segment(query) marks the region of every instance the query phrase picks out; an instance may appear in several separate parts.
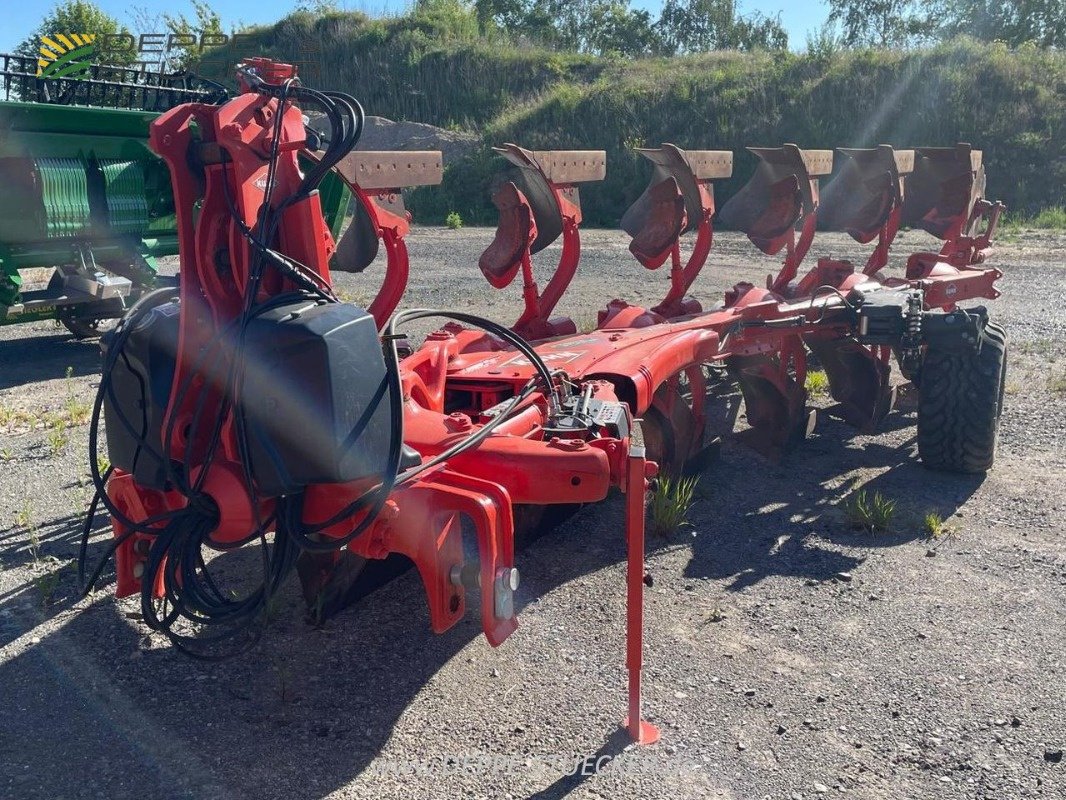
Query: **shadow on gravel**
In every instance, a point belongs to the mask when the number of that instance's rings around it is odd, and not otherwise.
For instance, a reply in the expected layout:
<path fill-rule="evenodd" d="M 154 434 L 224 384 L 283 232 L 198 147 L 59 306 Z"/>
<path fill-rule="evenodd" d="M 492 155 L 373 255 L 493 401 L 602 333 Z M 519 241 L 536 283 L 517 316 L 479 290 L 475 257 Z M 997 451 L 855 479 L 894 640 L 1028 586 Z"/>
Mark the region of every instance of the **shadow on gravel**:
<path fill-rule="evenodd" d="M 861 564 L 865 558 L 823 546 L 827 543 L 855 548 L 876 548 L 899 545 L 926 536 L 923 526 L 924 514 L 934 511 L 946 520 L 976 491 L 985 477 L 935 472 L 922 467 L 914 451 L 913 435 L 898 447 L 861 436 L 842 422 L 824 419 L 818 424 L 821 433 L 791 451 L 779 466 L 769 464 L 748 453 L 734 455 L 743 465 L 719 462 L 705 471 L 702 477 L 704 500 L 694 506 L 691 517 L 697 535 L 691 539 L 692 557 L 686 571 L 686 577 L 725 580 L 728 591 L 741 591 L 772 575 L 824 582 Z M 850 529 L 839 506 L 852 492 L 862 489 L 897 501 L 890 531 L 873 534 Z M 886 469 L 869 482 L 837 486 L 840 476 L 862 468 Z M 879 433 L 913 427 L 914 417 L 898 413 L 891 415 Z"/>
<path fill-rule="evenodd" d="M 80 611 L 61 601 L 43 613 L 29 585 L 1 599 L 0 632 L 5 643 L 30 636 L 46 616 L 58 616 L 60 626 L 0 666 L 4 702 L 0 708 L 0 762 L 12 765 L 14 797 L 105 796 L 112 798 L 275 798 L 318 800 L 344 787 L 369 768 L 389 741 L 396 723 L 419 693 L 450 690 L 434 685 L 442 668 L 482 634 L 476 600 L 461 623 L 440 636 L 431 633 L 421 582 L 412 570 L 316 629 L 306 623 L 294 578 L 283 593 L 287 609 L 251 652 L 221 663 L 194 662 L 156 637 L 150 647 L 145 626 L 109 597 L 114 585 L 102 585 L 92 606 Z M 575 520 L 567 527 L 535 537 L 530 578 L 518 597 L 520 611 L 543 594 L 584 574 L 622 562 L 625 550 L 621 532 L 622 504 L 616 495 L 595 509 L 595 524 Z M 574 789 L 582 778 L 562 778 L 534 797 L 559 799 Z M 617 755 L 627 742 L 619 730 L 603 730 L 606 740 L 598 755 Z M 78 534 L 60 521 L 40 534 L 55 543 Z M 47 729 L 49 747 L 25 747 Z M 92 547 L 99 554 L 107 540 L 100 538 Z M 380 779 L 404 781 L 404 773 Z M 387 755 L 374 769 L 393 762 Z M 73 586 L 72 569 L 63 580 Z M 0 766 L 0 788 L 6 780 Z"/>
<path fill-rule="evenodd" d="M 72 368 L 72 376 L 79 377 L 99 374 L 100 368 L 100 355 L 99 342 L 95 340 L 80 341 L 64 331 L 53 335 L 42 335 L 0 340 L 0 389 L 23 386 L 36 382 L 64 377 L 68 367 Z"/>
<path fill-rule="evenodd" d="M 591 778 L 593 774 L 584 774 L 581 769 L 575 769 L 572 773 L 562 776 L 552 784 L 540 791 L 528 796 L 525 800 L 561 800 L 569 795 Z M 595 754 L 586 757 L 585 763 L 599 763 L 602 758 L 608 757 L 613 758 L 620 755 L 632 742 L 627 732 L 620 728 L 610 736 Z"/>
<path fill-rule="evenodd" d="M 421 582 L 409 572 L 334 618 L 321 631 L 305 623 L 295 579 L 285 587 L 286 610 L 251 652 L 220 664 L 193 661 L 155 638 L 101 587 L 100 600 L 82 612 L 58 601 L 45 613 L 31 601 L 31 585 L 0 599 L 0 642 L 25 641 L 46 613 L 60 616 L 59 627 L 1 665 L 0 764 L 9 764 L 12 797 L 86 796 L 184 798 L 221 797 L 319 800 L 384 762 L 373 763 L 389 742 L 395 726 L 421 692 L 450 692 L 439 680 L 440 670 L 481 634 L 474 602 L 466 618 L 444 635 L 431 634 Z M 934 506 L 945 516 L 968 498 L 981 481 L 927 472 L 915 461 L 909 441 L 894 447 L 854 437 L 845 426 L 826 425 L 827 435 L 814 438 L 775 466 L 732 447 L 703 473 L 702 499 L 691 513 L 697 536 L 681 542 L 693 550 L 684 576 L 721 579 L 730 591 L 739 591 L 771 575 L 824 581 L 861 563 L 862 558 L 831 549 L 834 539 L 854 547 L 892 545 L 922 535 L 917 527 L 883 540 L 847 532 L 832 518 L 834 506 L 849 489 L 832 488 L 841 474 L 864 466 L 888 468 L 867 486 L 890 494 L 918 512 Z M 584 510 L 557 531 L 543 535 L 527 550 L 519 607 L 580 576 L 624 562 L 622 504 L 615 495 L 604 504 Z M 64 555 L 76 552 L 77 520 L 70 516 L 41 527 L 38 536 Z M 581 777 L 564 777 L 532 796 L 538 800 L 561 798 L 582 787 Z M 599 755 L 615 755 L 625 743 L 622 734 L 607 729 Z M 675 540 L 649 540 L 649 551 L 679 546 Z M 27 747 L 46 730 L 52 745 Z M 73 569 L 62 576 L 64 587 L 74 585 Z M 106 537 L 93 543 L 94 554 L 102 553 Z M 0 544 L 10 541 L 11 531 L 0 534 Z"/>

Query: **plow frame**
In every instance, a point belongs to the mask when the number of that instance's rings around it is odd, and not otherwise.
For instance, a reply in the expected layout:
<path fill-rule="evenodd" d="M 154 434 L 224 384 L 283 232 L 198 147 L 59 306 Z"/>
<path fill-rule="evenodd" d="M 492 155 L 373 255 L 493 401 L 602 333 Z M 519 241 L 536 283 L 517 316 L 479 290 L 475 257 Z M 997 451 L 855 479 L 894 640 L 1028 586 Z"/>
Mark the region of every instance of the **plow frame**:
<path fill-rule="evenodd" d="M 646 201 L 630 219 L 642 264 L 660 266 L 671 258 L 671 291 L 652 311 L 614 300 L 595 331 L 578 335 L 572 321 L 549 317 L 577 269 L 581 214 L 576 184 L 604 177 L 602 151 L 530 151 L 511 144 L 499 151 L 528 179 L 529 195 L 512 180 L 502 181 L 494 195 L 502 222 L 478 266 L 493 285 L 503 289 L 522 271 L 525 310 L 513 329 L 536 344 L 532 352 L 486 329 L 448 323 L 397 364 L 403 422 L 402 463 L 426 469 L 390 487 L 377 513 L 355 510 L 368 482 L 306 484 L 297 522 L 314 529 L 321 541 L 366 560 L 400 552 L 414 563 L 424 583 L 432 630 L 442 633 L 462 618 L 470 590 L 480 595 L 482 628 L 490 644 L 497 647 L 516 629 L 515 505 L 584 504 L 603 500 L 613 487 L 626 494 L 628 730 L 634 740 L 649 744 L 659 733 L 641 717 L 644 503 L 649 481 L 660 469 L 679 473 L 701 450 L 707 364 L 727 369 L 747 403 L 752 445 L 775 457 L 814 424 L 804 385 L 807 347 L 834 348 L 841 364 L 833 391 L 851 403 L 850 422 L 872 425 L 892 406 L 884 397 L 891 350 L 921 350 L 921 323 L 933 329 L 958 302 L 992 292 L 997 271 L 940 264 L 896 283 L 840 266 L 835 284 L 824 283 L 821 263 L 793 287 L 800 263 L 813 242 L 819 177 L 832 169 L 832 151 L 802 151 L 797 147 L 753 148 L 760 167 L 730 214 L 764 253 L 786 251 L 785 264 L 765 289 L 738 283 L 717 310 L 695 312 L 684 297 L 711 249 L 712 180 L 732 169 L 719 151 L 683 151 L 672 145 L 644 154 L 667 174 L 648 187 Z M 189 104 L 166 113 L 152 124 L 151 143 L 172 171 L 183 263 L 177 361 L 161 434 L 169 454 L 192 465 L 187 480 L 213 501 L 218 515 L 209 543 L 220 548 L 238 546 L 279 512 L 284 497 L 258 497 L 248 481 L 233 416 L 218 415 L 218 447 L 209 442 L 198 408 L 207 401 L 224 410 L 227 401 L 210 382 L 199 380 L 194 365 L 210 358 L 246 302 L 265 301 L 294 285 L 293 260 L 328 288 L 333 244 L 317 192 L 284 206 L 276 236 L 285 258 L 258 283 L 250 280 L 254 253 L 242 228 L 253 229 L 271 183 L 294 196 L 302 177 L 297 156 L 308 144 L 296 106 L 278 99 L 272 88 L 245 92 L 222 107 Z M 371 262 L 379 236 L 389 253 L 386 279 L 369 308 L 378 332 L 397 305 L 407 281 L 406 216 L 396 187 L 439 180 L 439 154 L 364 153 L 349 155 L 338 173 L 360 200 L 376 239 L 352 244 L 356 272 Z M 172 489 L 138 485 L 128 471 L 116 469 L 106 486 L 110 502 L 139 527 L 114 519 L 119 594 L 161 595 L 165 587 L 140 583 L 162 530 L 152 522 L 161 512 L 187 509 L 191 498 Z M 878 158 L 892 157 L 890 208 L 860 233 L 880 237 L 873 259 L 880 260 L 899 226 L 896 157 L 878 148 Z M 562 234 L 562 256 L 542 296 L 533 278 L 531 257 Z M 464 553 L 460 519 L 471 521 L 479 551 L 476 565 Z M 683 268 L 677 239 L 688 229 L 698 230 L 693 253 Z M 296 75 L 289 65 L 264 62 L 259 66 L 278 80 Z M 277 153 L 267 179 L 270 129 L 279 131 Z M 474 450 L 453 449 L 491 426 Z"/>

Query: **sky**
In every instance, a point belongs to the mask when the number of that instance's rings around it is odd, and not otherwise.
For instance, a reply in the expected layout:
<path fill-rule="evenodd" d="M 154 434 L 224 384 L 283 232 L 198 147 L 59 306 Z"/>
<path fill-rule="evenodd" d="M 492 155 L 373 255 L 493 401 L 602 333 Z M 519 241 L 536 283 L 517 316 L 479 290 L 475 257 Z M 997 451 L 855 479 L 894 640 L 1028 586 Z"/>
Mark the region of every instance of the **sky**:
<path fill-rule="evenodd" d="M 741 12 L 746 13 L 757 10 L 769 15 L 780 13 L 783 24 L 789 34 L 791 46 L 795 49 L 804 46 L 807 33 L 820 27 L 828 14 L 827 3 L 821 0 L 739 0 Z M 270 23 L 282 18 L 298 4 L 298 0 L 209 0 L 210 4 L 222 17 L 228 29 L 230 23 Z M 163 11 L 184 13 L 192 17 L 191 4 L 185 0 L 94 0 L 105 12 L 125 23 L 136 34 L 157 32 L 140 30 L 135 9 L 142 10 L 148 18 L 161 15 Z M 9 52 L 36 28 L 51 6 L 49 2 L 39 3 L 11 2 L 4 13 L 4 25 L 0 33 L 0 52 Z M 337 5 L 350 10 L 361 10 L 369 13 L 396 12 L 409 5 L 408 0 L 341 0 Z M 661 0 L 631 0 L 632 7 L 649 9 L 655 17 L 661 6 Z"/>

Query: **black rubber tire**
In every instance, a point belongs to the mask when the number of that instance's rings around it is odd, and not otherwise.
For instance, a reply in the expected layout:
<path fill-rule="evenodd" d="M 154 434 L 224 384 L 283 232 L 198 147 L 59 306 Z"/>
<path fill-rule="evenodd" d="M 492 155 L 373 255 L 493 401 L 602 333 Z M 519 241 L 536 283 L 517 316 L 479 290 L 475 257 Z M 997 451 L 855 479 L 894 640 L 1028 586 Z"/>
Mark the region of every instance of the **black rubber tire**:
<path fill-rule="evenodd" d="M 1007 341 L 1004 329 L 993 323 L 988 323 L 983 333 L 979 352 L 957 352 L 929 350 L 922 365 L 918 412 L 918 451 L 923 464 L 932 469 L 966 473 L 985 473 L 994 463 L 999 418 L 1002 412 L 1005 380 Z"/>

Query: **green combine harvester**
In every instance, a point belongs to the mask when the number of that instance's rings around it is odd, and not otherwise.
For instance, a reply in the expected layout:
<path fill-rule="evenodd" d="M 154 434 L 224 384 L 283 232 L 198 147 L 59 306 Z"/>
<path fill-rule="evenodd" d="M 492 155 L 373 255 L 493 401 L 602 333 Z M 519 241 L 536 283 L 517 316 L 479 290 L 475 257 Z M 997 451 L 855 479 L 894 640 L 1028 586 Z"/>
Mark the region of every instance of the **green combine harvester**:
<path fill-rule="evenodd" d="M 0 53 L 0 75 L 4 99 L 0 101 L 0 273 L 0 325 L 55 318 L 79 338 L 96 337 L 105 321 L 117 319 L 140 295 L 173 277 L 158 276 L 156 258 L 178 254 L 177 225 L 167 166 L 148 148 L 149 125 L 159 114 L 184 102 L 219 103 L 228 97 L 225 87 L 184 74 L 169 75 L 121 67 L 92 64 L 82 76 L 53 79 L 37 78 L 37 59 Z M 336 237 L 351 197 L 341 181 L 331 177 L 320 189 L 324 212 Z M 37 289 L 24 280 L 26 270 L 42 271 Z M 55 268 L 50 277 L 42 270 Z"/>

